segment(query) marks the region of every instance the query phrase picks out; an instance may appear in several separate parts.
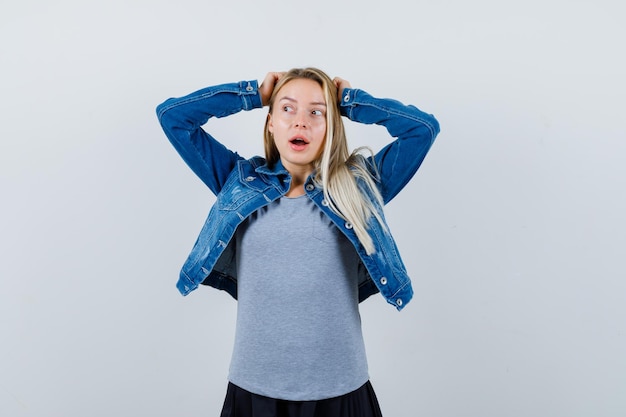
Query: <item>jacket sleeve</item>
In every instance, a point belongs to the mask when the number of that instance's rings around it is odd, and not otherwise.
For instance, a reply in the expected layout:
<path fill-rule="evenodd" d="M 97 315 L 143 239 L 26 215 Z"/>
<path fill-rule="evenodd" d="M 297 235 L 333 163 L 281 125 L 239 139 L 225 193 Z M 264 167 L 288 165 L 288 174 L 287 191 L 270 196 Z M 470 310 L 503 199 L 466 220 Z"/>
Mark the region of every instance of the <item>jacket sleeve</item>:
<path fill-rule="evenodd" d="M 384 203 L 391 201 L 416 173 L 440 130 L 438 121 L 431 115 L 423 112 L 412 105 L 405 105 L 396 100 L 375 98 L 363 90 L 347 88 L 342 91 L 340 107 L 342 115 L 353 121 L 366 124 L 375 124 L 384 126 L 392 137 L 397 138 L 373 156 L 373 161 L 378 171 L 380 182 L 380 190 Z"/>
<path fill-rule="evenodd" d="M 180 98 L 170 98 L 158 106 L 156 110 L 159 121 L 167 137 L 183 159 L 202 181 L 217 195 L 223 186 L 228 176 L 235 166 L 238 160 L 243 158 L 236 153 L 228 149 L 201 128 L 212 117 L 219 118 L 234 114 L 242 110 L 249 110 L 262 107 L 257 81 L 242 81 L 238 83 L 224 84 L 206 88 Z"/>

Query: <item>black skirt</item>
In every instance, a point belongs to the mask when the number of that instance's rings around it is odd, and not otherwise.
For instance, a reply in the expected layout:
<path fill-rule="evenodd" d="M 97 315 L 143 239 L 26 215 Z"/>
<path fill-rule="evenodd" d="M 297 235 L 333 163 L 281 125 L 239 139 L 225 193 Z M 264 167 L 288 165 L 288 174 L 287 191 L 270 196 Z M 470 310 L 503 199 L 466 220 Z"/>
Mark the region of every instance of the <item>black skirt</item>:
<path fill-rule="evenodd" d="M 358 389 L 344 395 L 327 399 L 314 401 L 295 401 L 279 400 L 251 393 L 231 383 L 228 384 L 227 392 L 222 411 L 221 417 L 383 417 L 372 385 L 368 381 Z"/>

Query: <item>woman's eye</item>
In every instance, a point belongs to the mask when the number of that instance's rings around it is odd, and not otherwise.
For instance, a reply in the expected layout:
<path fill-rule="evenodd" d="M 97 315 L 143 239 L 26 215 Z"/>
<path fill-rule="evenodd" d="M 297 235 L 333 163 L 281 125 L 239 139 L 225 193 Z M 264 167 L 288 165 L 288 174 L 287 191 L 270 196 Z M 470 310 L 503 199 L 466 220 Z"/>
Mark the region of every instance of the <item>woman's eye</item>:
<path fill-rule="evenodd" d="M 323 116 L 323 112 L 320 110 L 313 110 L 312 113 L 313 115 L 318 116 Z"/>
<path fill-rule="evenodd" d="M 293 107 L 292 106 L 286 105 L 287 106 L 283 106 L 283 111 L 288 112 L 289 112 L 293 111 Z"/>

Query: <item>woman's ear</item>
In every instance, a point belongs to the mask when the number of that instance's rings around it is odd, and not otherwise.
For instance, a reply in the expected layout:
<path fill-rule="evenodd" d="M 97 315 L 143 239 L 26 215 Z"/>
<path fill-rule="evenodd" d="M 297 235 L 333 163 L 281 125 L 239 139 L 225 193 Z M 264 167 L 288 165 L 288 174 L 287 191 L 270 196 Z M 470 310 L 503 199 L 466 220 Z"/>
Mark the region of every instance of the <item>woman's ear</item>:
<path fill-rule="evenodd" d="M 273 121 L 271 113 L 268 113 L 267 118 L 267 124 L 268 130 L 273 136 Z"/>

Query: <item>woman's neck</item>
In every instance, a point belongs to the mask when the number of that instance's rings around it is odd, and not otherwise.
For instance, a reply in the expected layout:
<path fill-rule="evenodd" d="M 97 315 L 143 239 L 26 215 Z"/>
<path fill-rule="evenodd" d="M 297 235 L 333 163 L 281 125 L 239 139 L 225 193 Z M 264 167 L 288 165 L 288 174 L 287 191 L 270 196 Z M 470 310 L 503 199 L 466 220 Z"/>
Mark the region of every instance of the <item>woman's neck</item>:
<path fill-rule="evenodd" d="M 305 194 L 304 185 L 313 170 L 311 167 L 294 167 L 290 169 L 288 168 L 291 178 L 291 183 L 290 188 L 286 194 L 287 197 L 296 197 Z"/>
<path fill-rule="evenodd" d="M 287 197 L 297 197 L 305 193 L 304 186 L 305 181 L 308 176 L 303 178 L 299 176 L 292 175 L 291 183 L 290 187 L 288 191 L 285 195 Z"/>

